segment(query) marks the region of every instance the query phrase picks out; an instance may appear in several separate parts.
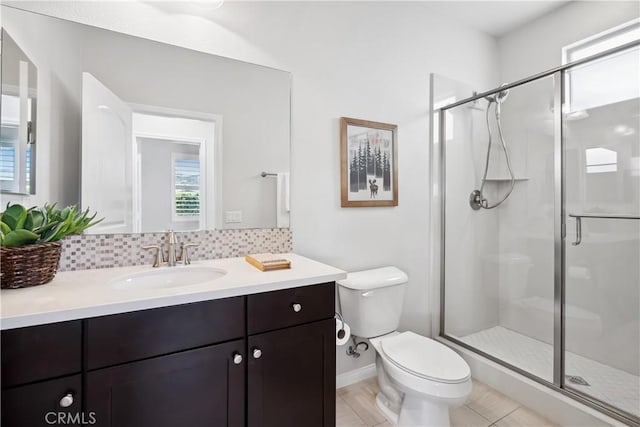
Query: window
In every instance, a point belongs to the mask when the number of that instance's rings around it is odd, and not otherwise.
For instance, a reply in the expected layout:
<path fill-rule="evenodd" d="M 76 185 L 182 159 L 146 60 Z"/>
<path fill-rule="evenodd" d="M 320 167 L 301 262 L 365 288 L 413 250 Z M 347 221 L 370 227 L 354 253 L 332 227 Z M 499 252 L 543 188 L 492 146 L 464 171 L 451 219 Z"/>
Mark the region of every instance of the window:
<path fill-rule="evenodd" d="M 19 96 L 15 96 L 2 94 L 2 117 L 0 121 L 2 125 L 0 129 L 0 181 L 3 181 L 2 190 L 17 191 L 16 160 L 16 149 L 19 145 L 20 104 L 20 100 Z"/>
<path fill-rule="evenodd" d="M 173 217 L 174 221 L 182 221 L 187 220 L 191 221 L 199 219 L 201 194 L 200 187 L 200 161 L 198 156 L 174 154 L 172 157 L 173 195 L 174 204 L 173 209 Z"/>
<path fill-rule="evenodd" d="M 27 97 L 27 107 L 26 140 L 27 145 L 22 160 L 24 164 L 18 165 L 19 152 L 18 152 L 21 142 L 20 97 L 3 93 L 1 98 L 2 112 L 0 123 L 0 189 L 11 192 L 22 192 L 31 193 L 31 186 L 32 172 L 35 165 L 33 161 L 33 148 L 32 117 L 36 100 Z M 18 175 L 19 169 L 22 169 L 22 181 Z"/>
<path fill-rule="evenodd" d="M 640 48 L 636 47 L 619 52 L 596 61 L 574 67 L 566 75 L 566 91 L 565 96 L 567 109 L 566 113 L 584 112 L 585 110 L 637 98 L 640 92 Z M 563 63 L 570 63 L 640 39 L 640 18 L 629 22 L 572 44 L 563 48 Z"/>
<path fill-rule="evenodd" d="M 586 149 L 586 173 L 592 173 L 617 172 L 617 152 L 605 148 L 600 147 L 596 148 Z"/>

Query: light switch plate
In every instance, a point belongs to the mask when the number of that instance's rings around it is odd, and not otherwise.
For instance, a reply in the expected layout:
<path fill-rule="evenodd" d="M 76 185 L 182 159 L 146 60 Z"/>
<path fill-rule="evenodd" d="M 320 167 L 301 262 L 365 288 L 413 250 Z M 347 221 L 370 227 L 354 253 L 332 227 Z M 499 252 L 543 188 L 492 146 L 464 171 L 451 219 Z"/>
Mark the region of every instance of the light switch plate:
<path fill-rule="evenodd" d="M 225 211 L 225 222 L 228 223 L 241 223 L 242 221 L 242 211 L 238 210 L 234 211 Z"/>

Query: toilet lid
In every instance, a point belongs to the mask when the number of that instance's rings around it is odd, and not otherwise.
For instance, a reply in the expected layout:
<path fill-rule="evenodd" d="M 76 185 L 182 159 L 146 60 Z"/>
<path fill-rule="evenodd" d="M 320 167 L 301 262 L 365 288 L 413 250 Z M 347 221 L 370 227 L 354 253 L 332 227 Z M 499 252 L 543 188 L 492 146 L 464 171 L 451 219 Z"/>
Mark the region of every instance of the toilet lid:
<path fill-rule="evenodd" d="M 470 377 L 470 369 L 466 362 L 456 353 L 451 349 L 440 343 L 409 331 L 382 340 L 381 345 L 385 354 L 396 366 L 417 376 L 437 382 L 446 383 L 461 383 Z"/>

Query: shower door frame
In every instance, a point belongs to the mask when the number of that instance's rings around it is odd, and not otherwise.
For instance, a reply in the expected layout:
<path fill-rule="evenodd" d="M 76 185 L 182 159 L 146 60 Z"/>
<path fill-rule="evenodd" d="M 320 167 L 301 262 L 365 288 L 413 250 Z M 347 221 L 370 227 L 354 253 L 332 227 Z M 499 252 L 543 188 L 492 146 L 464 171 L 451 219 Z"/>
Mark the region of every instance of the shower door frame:
<path fill-rule="evenodd" d="M 574 399 L 615 419 L 636 427 L 640 427 L 640 418 L 593 397 L 570 388 L 566 388 L 564 379 L 565 365 L 565 259 L 566 237 L 565 196 L 566 189 L 564 139 L 563 130 L 563 111 L 565 88 L 565 72 L 575 67 L 595 61 L 616 53 L 640 46 L 640 39 L 593 55 L 472 96 L 452 103 L 435 110 L 439 123 L 439 159 L 440 247 L 440 287 L 439 336 L 453 343 L 478 354 L 498 364 Z M 445 333 L 445 266 L 446 208 L 446 111 L 464 104 L 550 76 L 554 78 L 554 196 L 554 281 L 553 382 L 548 381 L 501 359 L 478 349 Z"/>

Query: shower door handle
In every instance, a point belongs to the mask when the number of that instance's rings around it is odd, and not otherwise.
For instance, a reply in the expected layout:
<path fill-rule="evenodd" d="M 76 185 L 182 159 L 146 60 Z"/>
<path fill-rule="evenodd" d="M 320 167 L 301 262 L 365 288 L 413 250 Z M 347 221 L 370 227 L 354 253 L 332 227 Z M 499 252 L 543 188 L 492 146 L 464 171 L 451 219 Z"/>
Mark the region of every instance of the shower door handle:
<path fill-rule="evenodd" d="M 640 220 L 640 216 L 632 214 L 607 214 L 595 213 L 571 214 L 567 215 L 576 219 L 576 241 L 571 244 L 575 246 L 580 244 L 582 240 L 582 229 L 581 222 L 582 218 L 604 219 L 627 220 Z"/>
<path fill-rule="evenodd" d="M 576 224 L 576 240 L 571 245 L 576 246 L 580 244 L 582 239 L 582 234 L 581 219 L 583 219 L 579 216 L 575 216 Z"/>

